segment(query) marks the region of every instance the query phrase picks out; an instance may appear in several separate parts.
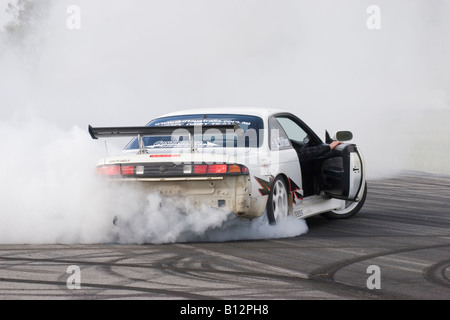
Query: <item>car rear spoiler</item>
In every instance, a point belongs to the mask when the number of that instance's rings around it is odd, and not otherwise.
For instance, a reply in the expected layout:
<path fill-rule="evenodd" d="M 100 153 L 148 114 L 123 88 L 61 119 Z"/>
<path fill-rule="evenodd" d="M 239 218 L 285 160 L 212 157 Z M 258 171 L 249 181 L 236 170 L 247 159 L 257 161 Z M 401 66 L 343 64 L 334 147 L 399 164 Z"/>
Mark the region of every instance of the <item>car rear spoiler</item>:
<path fill-rule="evenodd" d="M 155 135 L 172 135 L 177 130 L 184 130 L 188 131 L 192 151 L 194 151 L 194 145 L 193 136 L 196 135 L 203 134 L 208 130 L 213 129 L 218 130 L 223 133 L 227 133 L 231 130 L 239 135 L 238 129 L 242 130 L 238 124 L 234 123 L 233 125 L 204 125 L 182 126 L 157 126 L 153 127 L 143 126 L 119 127 L 93 127 L 89 124 L 88 129 L 89 133 L 92 138 L 93 139 L 115 137 L 132 137 L 136 136 L 138 137 L 140 153 L 145 153 L 145 147 L 141 137 Z"/>

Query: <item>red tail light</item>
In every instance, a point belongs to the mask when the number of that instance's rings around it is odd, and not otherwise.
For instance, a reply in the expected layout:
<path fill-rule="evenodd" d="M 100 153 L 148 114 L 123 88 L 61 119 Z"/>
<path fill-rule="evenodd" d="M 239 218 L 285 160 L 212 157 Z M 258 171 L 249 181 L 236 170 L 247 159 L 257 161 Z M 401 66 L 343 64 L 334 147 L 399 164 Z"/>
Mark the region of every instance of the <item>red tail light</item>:
<path fill-rule="evenodd" d="M 113 166 L 105 166 L 104 165 L 102 174 L 105 175 L 111 176 L 112 175 L 120 175 L 121 173 L 120 167 L 119 165 L 115 165 Z"/>
<path fill-rule="evenodd" d="M 128 166 L 112 165 L 109 165 L 105 166 L 98 166 L 97 169 L 97 174 L 101 175 L 110 176 L 129 175 L 133 175 L 134 173 L 134 166 Z"/>
<path fill-rule="evenodd" d="M 208 165 L 207 173 L 212 173 L 216 174 L 217 173 L 227 173 L 227 167 L 229 167 L 225 164 L 216 164 L 212 165 Z"/>
<path fill-rule="evenodd" d="M 249 172 L 247 167 L 240 165 L 215 164 L 208 165 L 204 164 L 200 164 L 202 165 L 194 165 L 193 168 L 193 174 L 237 174 L 248 174 Z"/>
<path fill-rule="evenodd" d="M 134 168 L 136 167 L 132 166 L 123 166 L 122 165 L 121 170 L 122 175 L 133 175 L 134 173 Z"/>
<path fill-rule="evenodd" d="M 154 175 L 158 177 L 163 177 L 167 175 L 174 177 L 178 176 L 187 175 L 239 175 L 241 174 L 246 175 L 250 174 L 248 168 L 242 165 L 232 164 L 200 164 L 196 165 L 192 164 L 185 164 L 179 169 L 175 169 L 172 168 L 170 172 L 162 171 L 160 169 L 155 172 L 154 168 L 149 167 L 148 172 L 144 170 L 145 165 L 103 165 L 97 167 L 97 175 L 116 177 L 124 176 L 133 177 L 137 176 L 141 177 L 145 177 L 150 175 Z M 167 169 L 164 165 L 160 167 Z"/>
<path fill-rule="evenodd" d="M 193 173 L 196 174 L 205 174 L 207 173 L 208 165 L 195 165 L 194 168 Z"/>

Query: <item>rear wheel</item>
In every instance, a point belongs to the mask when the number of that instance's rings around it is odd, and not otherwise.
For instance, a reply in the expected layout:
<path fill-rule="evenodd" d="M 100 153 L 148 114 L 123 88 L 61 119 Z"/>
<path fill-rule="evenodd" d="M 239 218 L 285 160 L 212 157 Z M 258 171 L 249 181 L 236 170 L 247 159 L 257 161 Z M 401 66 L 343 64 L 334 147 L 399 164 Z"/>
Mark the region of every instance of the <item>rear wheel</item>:
<path fill-rule="evenodd" d="M 288 190 L 285 181 L 282 176 L 278 176 L 274 181 L 271 188 L 267 205 L 267 216 L 270 224 L 275 224 L 281 219 L 287 216 L 289 212 L 288 195 Z"/>
<path fill-rule="evenodd" d="M 321 214 L 325 217 L 331 219 L 344 219 L 349 218 L 353 216 L 358 213 L 364 204 L 366 198 L 367 192 L 367 183 L 364 183 L 364 184 L 360 191 L 358 196 L 360 200 L 358 201 L 346 201 L 346 204 L 344 209 L 339 210 L 335 210 Z"/>

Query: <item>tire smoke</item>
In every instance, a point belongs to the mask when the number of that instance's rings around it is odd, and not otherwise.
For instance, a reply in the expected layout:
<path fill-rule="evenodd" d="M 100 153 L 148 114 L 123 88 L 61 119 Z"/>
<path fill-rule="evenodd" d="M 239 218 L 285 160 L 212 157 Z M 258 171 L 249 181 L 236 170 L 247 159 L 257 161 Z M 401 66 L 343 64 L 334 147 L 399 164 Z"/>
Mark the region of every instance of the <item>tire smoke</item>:
<path fill-rule="evenodd" d="M 228 212 L 212 208 L 195 209 L 182 200 L 178 202 L 168 201 L 158 194 L 147 194 L 135 186 L 114 184 L 95 175 L 95 164 L 103 155 L 99 150 L 99 143 L 92 143 L 86 131 L 76 126 L 68 131 L 64 131 L 42 119 L 33 116 L 9 123 L 0 122 L 0 136 L 9 138 L 0 140 L 0 149 L 2 153 L 0 177 L 0 243 L 16 244 L 31 243 L 62 243 L 66 244 L 87 243 L 160 243 L 214 241 L 293 237 L 308 232 L 305 221 L 291 218 L 281 222 L 275 226 L 269 225 L 267 220 L 262 217 L 251 221 L 243 221 Z M 116 226 L 112 223 L 117 217 Z"/>

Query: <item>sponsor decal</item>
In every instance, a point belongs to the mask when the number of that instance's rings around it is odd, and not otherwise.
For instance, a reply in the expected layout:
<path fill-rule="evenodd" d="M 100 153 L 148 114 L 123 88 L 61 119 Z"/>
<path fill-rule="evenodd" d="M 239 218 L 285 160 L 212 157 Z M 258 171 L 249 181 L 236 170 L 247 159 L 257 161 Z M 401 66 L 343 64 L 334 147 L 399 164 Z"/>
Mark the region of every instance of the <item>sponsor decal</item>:
<path fill-rule="evenodd" d="M 271 186 L 273 179 L 273 178 L 271 175 L 269 181 L 259 178 L 255 176 L 256 181 L 258 182 L 261 187 L 259 190 L 260 194 L 264 196 L 265 195 L 269 195 L 270 193 Z"/>
<path fill-rule="evenodd" d="M 289 183 L 289 187 L 290 191 L 292 194 L 293 203 L 295 204 L 297 203 L 296 200 L 300 200 L 301 201 L 303 200 L 303 196 L 302 196 L 300 187 L 295 183 L 292 179 L 288 178 Z"/>
<path fill-rule="evenodd" d="M 288 178 L 288 182 L 289 184 L 288 188 L 292 195 L 293 203 L 293 204 L 297 204 L 297 200 L 301 201 L 303 200 L 303 196 L 300 188 L 292 179 Z M 259 190 L 260 194 L 264 196 L 265 195 L 270 195 L 271 185 L 275 177 L 271 176 L 270 175 L 269 180 L 269 181 L 259 178 L 260 177 L 255 177 L 255 179 L 261 187 Z"/>

